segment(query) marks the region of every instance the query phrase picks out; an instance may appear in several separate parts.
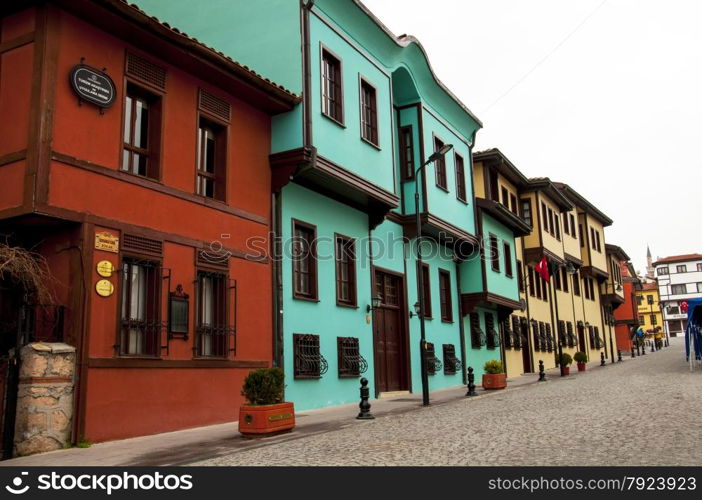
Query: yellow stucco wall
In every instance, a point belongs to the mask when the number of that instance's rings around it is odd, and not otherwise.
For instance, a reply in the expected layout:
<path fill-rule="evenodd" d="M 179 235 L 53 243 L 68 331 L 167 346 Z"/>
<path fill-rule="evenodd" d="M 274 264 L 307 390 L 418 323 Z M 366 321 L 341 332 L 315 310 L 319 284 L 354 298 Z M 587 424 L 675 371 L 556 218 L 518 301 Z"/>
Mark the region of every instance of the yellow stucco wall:
<path fill-rule="evenodd" d="M 476 198 L 486 198 L 485 188 L 484 173 L 484 168 L 482 162 L 475 162 L 473 165 L 473 179 L 475 195 Z"/>

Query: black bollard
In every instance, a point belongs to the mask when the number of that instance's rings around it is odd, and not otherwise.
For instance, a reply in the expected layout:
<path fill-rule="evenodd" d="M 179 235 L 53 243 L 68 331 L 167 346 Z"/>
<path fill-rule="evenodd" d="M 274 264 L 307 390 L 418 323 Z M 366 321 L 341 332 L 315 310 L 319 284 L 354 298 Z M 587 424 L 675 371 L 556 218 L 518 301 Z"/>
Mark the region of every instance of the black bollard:
<path fill-rule="evenodd" d="M 604 352 L 601 352 L 601 366 L 605 366 L 606 362 L 604 354 Z"/>
<path fill-rule="evenodd" d="M 543 361 L 541 360 L 539 360 L 539 377 L 538 381 L 540 382 L 542 381 L 546 381 L 544 366 Z"/>
<path fill-rule="evenodd" d="M 641 355 L 645 355 L 646 353 L 646 347 L 644 342 L 641 342 Z"/>
<path fill-rule="evenodd" d="M 619 349 L 617 350 L 617 354 L 618 358 L 617 361 L 620 362 L 622 361 L 622 354 L 621 349 Z"/>
<path fill-rule="evenodd" d="M 360 396 L 361 400 L 359 404 L 360 411 L 356 419 L 373 419 L 375 418 L 370 412 L 371 405 L 368 400 L 369 400 L 369 395 L 368 380 L 365 378 L 361 378 L 360 382 L 361 384 L 360 392 Z"/>
<path fill-rule="evenodd" d="M 475 389 L 475 387 L 476 387 L 474 383 L 475 377 L 473 368 L 469 366 L 467 370 L 468 370 L 468 374 L 467 379 L 468 379 L 467 390 L 468 388 L 466 395 L 468 397 L 477 396 Z"/>
<path fill-rule="evenodd" d="M 631 348 L 631 357 L 632 359 L 635 358 L 635 352 L 633 346 Z"/>

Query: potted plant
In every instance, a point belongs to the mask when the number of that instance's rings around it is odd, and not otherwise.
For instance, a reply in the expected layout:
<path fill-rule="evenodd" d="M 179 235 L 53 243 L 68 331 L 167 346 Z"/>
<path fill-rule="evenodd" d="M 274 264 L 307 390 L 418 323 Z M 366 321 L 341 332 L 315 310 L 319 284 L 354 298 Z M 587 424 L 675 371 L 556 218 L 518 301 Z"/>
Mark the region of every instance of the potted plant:
<path fill-rule="evenodd" d="M 245 379 L 241 393 L 247 399 L 247 404 L 241 406 L 239 414 L 239 432 L 246 437 L 263 437 L 291 430 L 295 425 L 294 406 L 292 402 L 283 402 L 284 376 L 283 370 L 276 367 L 258 369 L 250 372 Z"/>
<path fill-rule="evenodd" d="M 574 354 L 574 360 L 576 361 L 578 370 L 579 372 L 587 370 L 586 369 L 587 355 L 583 352 L 579 351 Z"/>
<path fill-rule="evenodd" d="M 486 390 L 504 389 L 507 384 L 502 362 L 498 360 L 488 360 L 484 366 L 484 373 L 482 377 L 482 387 Z"/>
<path fill-rule="evenodd" d="M 563 366 L 563 371 L 564 375 L 569 375 L 570 373 L 570 366 L 573 362 L 573 358 L 567 353 L 562 353 L 560 358 L 560 362 Z"/>

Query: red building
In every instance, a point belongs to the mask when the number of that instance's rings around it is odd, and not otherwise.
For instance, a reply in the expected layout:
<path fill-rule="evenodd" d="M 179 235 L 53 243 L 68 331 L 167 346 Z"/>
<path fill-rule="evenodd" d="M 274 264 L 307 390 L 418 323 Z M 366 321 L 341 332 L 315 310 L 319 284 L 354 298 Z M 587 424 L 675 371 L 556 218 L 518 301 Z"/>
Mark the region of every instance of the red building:
<path fill-rule="evenodd" d="M 272 357 L 271 272 L 267 254 L 246 249 L 250 238 L 256 238 L 258 248 L 266 250 L 271 216 L 269 152 L 271 115 L 292 109 L 299 97 L 120 0 L 57 0 L 48 2 L 15 1 L 3 3 L 0 45 L 0 233 L 10 245 L 32 249 L 48 259 L 55 302 L 40 309 L 53 322 L 48 340 L 61 339 L 77 348 L 73 440 L 84 437 L 95 442 L 235 420 L 241 401 L 241 382 L 250 369 L 269 365 Z M 7 280 L 0 282 L 0 328 L 5 356 L 19 324 L 14 314 L 23 304 L 36 312 L 33 292 Z M 20 341 L 38 338 L 39 319 Z"/>
<path fill-rule="evenodd" d="M 624 353 L 630 352 L 634 344 L 631 340 L 631 332 L 637 330 L 639 326 L 639 321 L 638 308 L 636 298 L 636 291 L 641 290 L 642 286 L 641 282 L 637 276 L 632 264 L 628 261 L 620 261 L 623 286 L 624 303 L 614 310 L 615 322 L 615 328 L 617 347 Z"/>

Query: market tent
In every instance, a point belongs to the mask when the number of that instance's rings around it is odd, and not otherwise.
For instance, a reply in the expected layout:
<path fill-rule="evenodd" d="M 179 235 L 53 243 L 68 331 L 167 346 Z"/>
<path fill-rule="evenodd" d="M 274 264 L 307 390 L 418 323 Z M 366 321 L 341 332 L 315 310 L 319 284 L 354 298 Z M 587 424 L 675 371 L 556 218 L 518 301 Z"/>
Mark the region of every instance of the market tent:
<path fill-rule="evenodd" d="M 688 325 L 685 339 L 686 343 L 686 357 L 690 363 L 691 370 L 693 366 L 693 359 L 702 360 L 702 298 L 695 298 L 687 301 L 688 308 L 687 312 L 688 318 Z M 694 358 L 690 355 L 691 345 L 694 350 Z"/>

